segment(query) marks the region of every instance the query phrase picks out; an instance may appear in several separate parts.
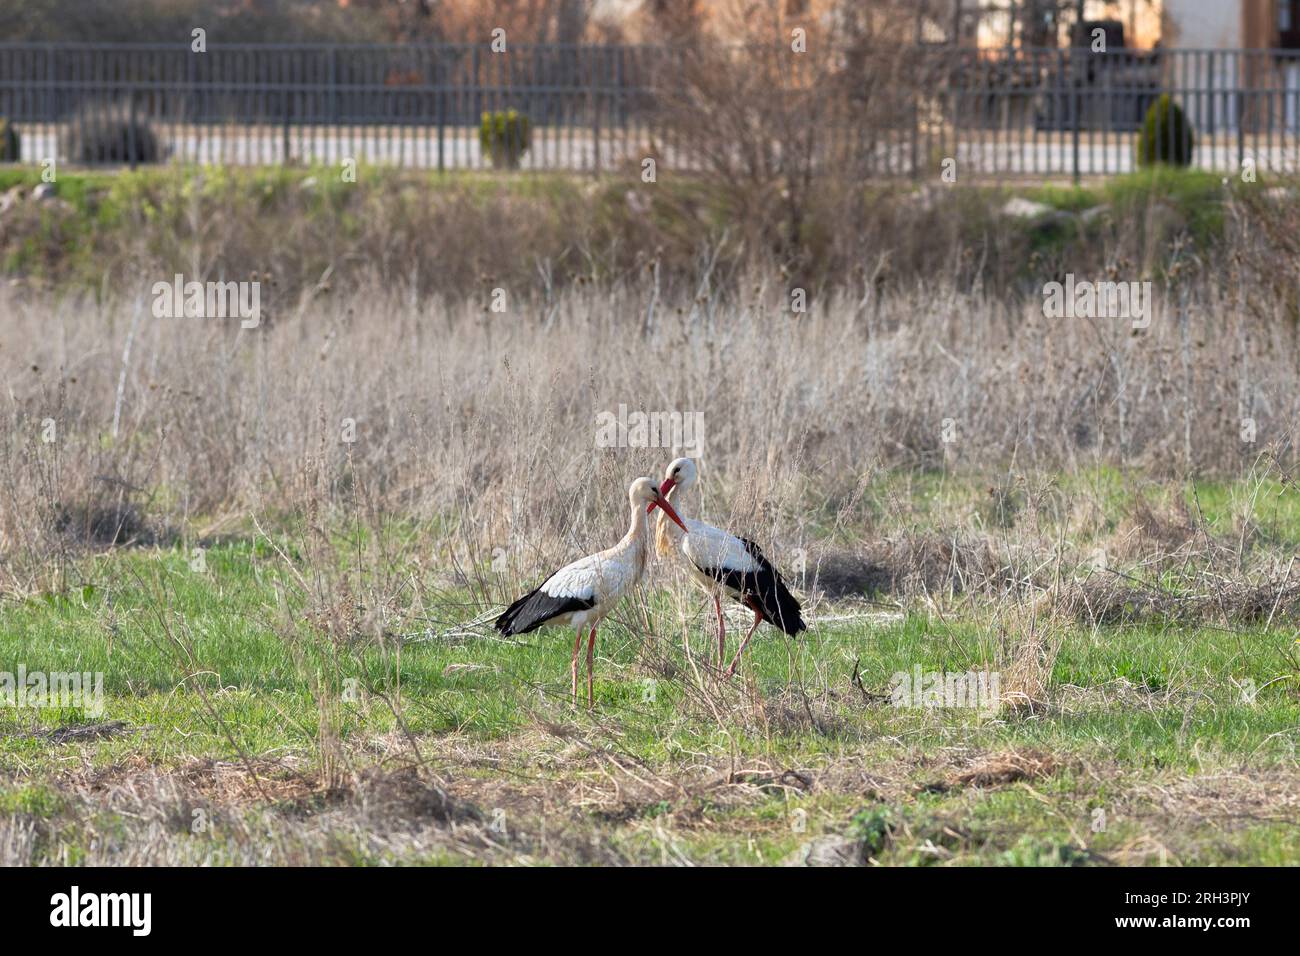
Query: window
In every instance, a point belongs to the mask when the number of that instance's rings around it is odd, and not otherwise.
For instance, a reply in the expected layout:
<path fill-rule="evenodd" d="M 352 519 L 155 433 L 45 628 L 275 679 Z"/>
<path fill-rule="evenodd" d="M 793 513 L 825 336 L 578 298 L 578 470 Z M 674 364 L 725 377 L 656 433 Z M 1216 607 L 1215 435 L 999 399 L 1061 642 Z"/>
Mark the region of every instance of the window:
<path fill-rule="evenodd" d="M 1284 49 L 1300 49 L 1300 0 L 1278 0 L 1277 6 L 1278 46 Z"/>

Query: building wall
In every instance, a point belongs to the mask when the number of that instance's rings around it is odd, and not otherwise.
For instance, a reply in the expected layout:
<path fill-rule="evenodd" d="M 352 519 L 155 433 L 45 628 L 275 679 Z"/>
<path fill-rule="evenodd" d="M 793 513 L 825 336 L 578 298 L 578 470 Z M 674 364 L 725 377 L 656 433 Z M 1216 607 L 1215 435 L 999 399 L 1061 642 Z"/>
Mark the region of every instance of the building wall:
<path fill-rule="evenodd" d="M 1164 0 L 1164 21 L 1161 46 L 1198 49 L 1240 48 L 1243 44 L 1243 7 L 1251 0 Z"/>
<path fill-rule="evenodd" d="M 1162 41 L 1161 46 L 1166 49 L 1197 50 L 1236 50 L 1243 46 L 1244 0 L 1164 0 Z M 1228 90 L 1237 85 L 1242 76 L 1244 64 L 1236 54 L 1226 53 L 1215 56 L 1194 53 L 1177 55 L 1166 64 L 1166 69 L 1173 73 L 1182 73 L 1180 85 L 1206 89 Z M 1213 134 L 1233 129 L 1239 121 L 1236 97 L 1200 94 L 1182 97 L 1182 105 L 1197 132 Z"/>
<path fill-rule="evenodd" d="M 1242 32 L 1242 46 L 1255 49 L 1272 48 L 1278 46 L 1278 17 L 1277 0 L 1241 0 Z"/>

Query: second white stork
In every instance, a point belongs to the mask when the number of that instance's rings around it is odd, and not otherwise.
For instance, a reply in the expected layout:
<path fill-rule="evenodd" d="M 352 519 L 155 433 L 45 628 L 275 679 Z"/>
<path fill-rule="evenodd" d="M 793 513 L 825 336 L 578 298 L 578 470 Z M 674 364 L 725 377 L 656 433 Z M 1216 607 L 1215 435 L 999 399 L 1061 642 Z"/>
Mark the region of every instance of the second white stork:
<path fill-rule="evenodd" d="M 748 607 L 756 616 L 724 675 L 727 679 L 733 675 L 745 648 L 760 623 L 766 620 L 788 635 L 794 635 L 806 629 L 799 603 L 789 591 L 779 573 L 754 542 L 688 517 L 675 522 L 685 530 L 684 536 L 668 525 L 661 515 L 656 528 L 656 548 L 664 557 L 676 550 L 685 557 L 688 570 L 714 601 L 718 631 L 718 665 L 720 669 L 725 658 L 725 630 L 720 597 L 725 594 Z M 698 475 L 695 462 L 688 458 L 678 458 L 669 464 L 659 491 L 672 505 L 682 511 L 684 497 Z"/>
<path fill-rule="evenodd" d="M 678 515 L 650 478 L 642 477 L 631 483 L 628 494 L 631 511 L 630 527 L 624 537 L 611 548 L 575 561 L 549 576 L 540 586 L 512 603 L 495 622 L 494 628 L 503 635 L 524 634 L 549 625 L 572 626 L 576 632 L 571 667 L 573 700 L 576 704 L 578 690 L 578 656 L 584 630 L 588 628 L 587 665 L 588 709 L 593 703 L 593 661 L 596 630 L 599 623 L 640 580 L 644 571 L 648 547 L 648 513 L 659 506 L 669 518 L 684 528 Z"/>

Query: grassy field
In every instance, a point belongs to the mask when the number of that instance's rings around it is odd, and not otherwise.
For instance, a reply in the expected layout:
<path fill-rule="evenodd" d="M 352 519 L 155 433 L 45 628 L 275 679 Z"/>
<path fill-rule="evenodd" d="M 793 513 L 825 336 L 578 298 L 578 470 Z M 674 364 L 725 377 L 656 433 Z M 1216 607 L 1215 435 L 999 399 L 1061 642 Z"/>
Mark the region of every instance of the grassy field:
<path fill-rule="evenodd" d="M 1216 610 L 1195 592 L 1197 556 L 1150 547 L 1121 574 L 1072 567 L 1036 596 L 1014 601 L 983 587 L 926 596 L 901 586 L 872 589 L 882 570 L 832 573 L 834 535 L 818 540 L 800 591 L 812 599 L 809 632 L 793 641 L 765 628 L 731 684 L 717 681 L 710 656 L 712 632 L 704 601 L 663 565 L 599 633 L 594 711 L 568 701 L 569 634 L 551 631 L 503 641 L 481 623 L 517 578 L 421 558 L 439 529 L 394 523 L 375 531 L 341 525 L 324 551 L 297 533 L 231 533 L 203 545 L 122 548 L 76 561 L 64 592 L 6 601 L 0 623 L 5 668 L 104 673 L 105 711 L 0 710 L 0 863 L 868 863 L 921 865 L 1282 864 L 1300 859 L 1299 658 L 1291 592 L 1277 589 L 1275 607 L 1258 612 L 1223 601 L 1235 586 L 1225 578 Z M 1300 504 L 1284 485 L 1209 482 L 1147 494 L 1143 508 L 1167 515 L 1195 500 L 1206 540 L 1231 540 L 1243 497 L 1265 502 L 1253 512 L 1253 538 L 1284 554 L 1300 545 Z M 869 498 L 894 504 L 879 539 L 965 514 L 968 530 L 981 527 L 981 489 L 935 476 L 881 476 Z M 897 708 L 889 698 L 894 673 L 998 671 L 1004 698 L 990 708 Z M 1064 495 L 1095 495 L 1121 517 L 1139 512 L 1129 482 L 1103 473 L 1059 485 Z M 1130 582 L 1122 614 L 1070 602 L 1104 579 Z M 1083 553 L 1128 533 L 1121 519 L 1078 541 Z M 728 623 L 732 648 L 745 623 L 741 612 Z M 1175 596 L 1167 606 L 1135 599 L 1156 592 Z"/>
<path fill-rule="evenodd" d="M 352 184 L 319 170 L 179 169 L 61 175 L 54 196 L 33 194 L 38 170 L 0 172 L 0 682 L 8 674 L 102 673 L 104 706 L 0 707 L 0 863 L 1252 864 L 1300 861 L 1300 458 L 1294 184 L 1228 184 L 1203 174 L 1159 171 L 1081 189 L 1027 188 L 1048 207 L 1024 219 L 1005 213 L 1006 189 L 837 182 L 798 198 L 767 182 L 744 194 L 708 181 L 362 172 Z M 678 456 L 671 441 L 602 440 L 598 422 L 620 409 L 701 421 L 699 517 L 757 540 L 802 597 L 810 630 L 795 641 L 761 630 L 732 682 L 716 678 L 710 607 L 673 566 L 661 564 L 601 628 L 592 711 L 568 701 L 570 633 L 499 639 L 490 619 L 554 568 L 619 539 L 627 484 Z M 1153 284 L 1147 318 L 1048 316 L 1044 284 L 1068 274 Z M 150 290 L 180 273 L 192 280 L 249 279 L 262 297 L 255 327 L 227 315 L 162 317 Z M 898 706 L 899 675 L 996 677 L 983 705 Z M 732 608 L 730 649 L 749 624 Z"/>

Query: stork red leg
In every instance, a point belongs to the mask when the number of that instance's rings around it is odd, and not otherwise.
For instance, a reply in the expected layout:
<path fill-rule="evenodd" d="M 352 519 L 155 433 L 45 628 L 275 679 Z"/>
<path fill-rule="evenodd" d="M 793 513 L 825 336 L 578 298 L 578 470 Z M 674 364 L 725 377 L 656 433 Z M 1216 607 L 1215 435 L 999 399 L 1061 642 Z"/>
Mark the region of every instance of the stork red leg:
<path fill-rule="evenodd" d="M 751 604 L 749 605 L 755 614 L 754 622 L 742 641 L 737 652 L 723 678 L 728 679 L 733 676 L 741 656 L 747 644 L 758 626 L 764 619 L 762 612 Z"/>
<path fill-rule="evenodd" d="M 582 641 L 582 628 L 578 627 L 575 632 L 575 643 L 573 652 L 571 665 L 572 685 L 571 693 L 573 702 L 576 707 L 578 696 L 578 656 Z"/>
<path fill-rule="evenodd" d="M 717 620 L 718 642 L 718 654 L 717 659 L 718 667 L 721 668 L 725 657 L 725 626 L 723 614 L 721 609 L 720 596 L 715 592 L 714 597 L 715 608 Z"/>
<path fill-rule="evenodd" d="M 594 650 L 594 645 L 596 633 L 596 627 L 594 624 L 590 630 L 588 642 L 587 655 L 587 678 L 588 710 L 592 709 L 594 702 L 593 668 Z"/>

